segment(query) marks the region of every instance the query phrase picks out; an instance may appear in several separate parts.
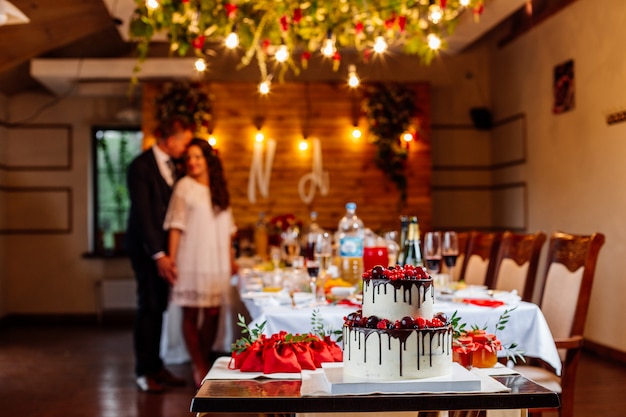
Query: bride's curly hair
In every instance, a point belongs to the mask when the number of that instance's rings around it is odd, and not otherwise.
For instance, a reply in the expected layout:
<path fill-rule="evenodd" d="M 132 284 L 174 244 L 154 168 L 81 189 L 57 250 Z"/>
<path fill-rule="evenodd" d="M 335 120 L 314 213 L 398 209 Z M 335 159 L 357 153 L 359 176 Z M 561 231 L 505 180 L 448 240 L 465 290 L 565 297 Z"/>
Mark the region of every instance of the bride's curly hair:
<path fill-rule="evenodd" d="M 216 149 L 213 148 L 206 140 L 198 138 L 193 138 L 187 147 L 193 146 L 197 146 L 200 148 L 207 163 L 209 178 L 209 184 L 211 196 L 211 202 L 216 213 L 227 209 L 230 205 L 230 198 L 221 160 Z"/>

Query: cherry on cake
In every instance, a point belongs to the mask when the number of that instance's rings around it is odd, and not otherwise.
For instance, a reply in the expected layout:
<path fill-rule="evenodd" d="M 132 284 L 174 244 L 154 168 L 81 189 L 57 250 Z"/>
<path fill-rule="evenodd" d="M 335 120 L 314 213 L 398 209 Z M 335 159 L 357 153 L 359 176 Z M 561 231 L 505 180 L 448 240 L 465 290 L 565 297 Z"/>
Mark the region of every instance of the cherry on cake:
<path fill-rule="evenodd" d="M 408 265 L 385 268 L 379 265 L 363 273 L 363 301 L 362 310 L 351 313 L 345 319 L 343 340 L 344 346 L 343 358 L 345 375 L 372 380 L 397 380 L 418 379 L 448 375 L 452 368 L 452 327 L 443 313 L 433 315 L 435 295 L 433 281 L 423 268 Z"/>

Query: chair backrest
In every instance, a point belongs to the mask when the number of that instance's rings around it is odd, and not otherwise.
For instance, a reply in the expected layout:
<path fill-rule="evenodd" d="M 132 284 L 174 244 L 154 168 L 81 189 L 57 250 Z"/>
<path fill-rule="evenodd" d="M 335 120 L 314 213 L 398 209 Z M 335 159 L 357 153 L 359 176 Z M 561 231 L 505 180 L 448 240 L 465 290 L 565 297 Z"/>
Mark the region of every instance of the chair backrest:
<path fill-rule="evenodd" d="M 515 233 L 507 231 L 503 233 L 495 259 L 494 268 L 494 281 L 493 288 L 497 290 L 511 291 L 516 290 L 520 296 L 524 301 L 532 301 L 535 285 L 537 272 L 541 250 L 546 239 L 546 234 L 542 232 L 527 234 Z"/>
<path fill-rule="evenodd" d="M 598 254 L 605 240 L 605 236 L 599 232 L 591 235 L 576 235 L 559 232 L 551 234 L 546 262 L 546 267 L 540 300 L 540 306 L 555 339 L 570 337 L 577 335 L 582 336 L 584 329 Z"/>
<path fill-rule="evenodd" d="M 487 232 L 472 231 L 470 235 L 460 278 L 464 280 L 467 285 L 483 285 L 492 286 L 493 278 L 493 261 L 495 257 L 502 233 L 496 232 L 485 233 Z"/>

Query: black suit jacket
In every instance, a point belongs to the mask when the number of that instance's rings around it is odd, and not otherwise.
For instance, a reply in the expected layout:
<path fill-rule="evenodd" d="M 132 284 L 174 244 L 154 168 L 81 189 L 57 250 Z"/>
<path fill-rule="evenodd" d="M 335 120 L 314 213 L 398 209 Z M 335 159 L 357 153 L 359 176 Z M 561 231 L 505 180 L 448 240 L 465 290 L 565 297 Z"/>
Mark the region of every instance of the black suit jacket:
<path fill-rule="evenodd" d="M 127 228 L 127 248 L 131 256 L 142 253 L 149 256 L 161 251 L 167 252 L 168 234 L 163 228 L 164 220 L 172 190 L 160 173 L 153 149 L 148 149 L 134 159 L 127 170 L 127 182 L 131 204 Z"/>

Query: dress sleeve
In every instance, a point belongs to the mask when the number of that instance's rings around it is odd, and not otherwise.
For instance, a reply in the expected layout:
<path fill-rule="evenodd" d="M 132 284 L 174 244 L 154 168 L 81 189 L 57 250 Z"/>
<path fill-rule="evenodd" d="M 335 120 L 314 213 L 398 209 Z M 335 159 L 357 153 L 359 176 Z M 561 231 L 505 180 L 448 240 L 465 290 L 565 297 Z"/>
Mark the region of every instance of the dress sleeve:
<path fill-rule="evenodd" d="M 175 187 L 173 191 L 165 218 L 163 227 L 166 230 L 174 229 L 185 230 L 187 223 L 187 202 L 185 199 L 185 192 L 183 189 L 182 183 L 178 183 Z"/>

